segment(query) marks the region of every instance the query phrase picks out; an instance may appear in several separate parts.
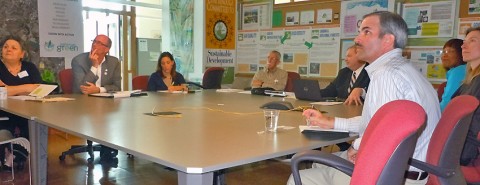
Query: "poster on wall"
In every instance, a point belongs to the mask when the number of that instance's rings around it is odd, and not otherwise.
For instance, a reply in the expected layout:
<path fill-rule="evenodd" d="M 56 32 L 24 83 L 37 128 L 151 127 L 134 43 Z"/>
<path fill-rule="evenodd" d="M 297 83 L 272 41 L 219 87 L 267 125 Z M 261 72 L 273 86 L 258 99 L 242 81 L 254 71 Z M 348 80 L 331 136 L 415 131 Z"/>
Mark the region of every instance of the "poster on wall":
<path fill-rule="evenodd" d="M 320 26 L 312 27 L 310 36 L 311 46 L 309 50 L 309 75 L 314 76 L 336 76 L 338 69 L 338 65 L 340 50 L 339 52 L 340 44 L 340 29 L 339 25 L 331 25 L 327 26 Z"/>
<path fill-rule="evenodd" d="M 206 0 L 205 13 L 206 22 L 205 20 L 206 48 L 206 53 L 205 66 L 209 67 L 216 66 L 222 66 L 232 67 L 236 64 L 234 62 L 236 50 L 235 51 L 236 33 L 235 23 L 236 17 L 236 1 L 226 1 Z"/>
<path fill-rule="evenodd" d="M 258 48 L 259 32 L 256 30 L 240 30 L 238 31 L 237 40 L 237 57 L 236 61 L 237 67 L 237 72 L 242 73 L 247 73 L 251 72 L 250 68 L 250 64 L 258 64 Z M 266 39 L 264 35 L 262 39 Z M 255 69 L 257 68 L 256 66 Z"/>
<path fill-rule="evenodd" d="M 403 12 L 402 16 L 407 23 L 408 31 L 409 38 L 415 38 L 438 37 L 452 37 L 453 35 L 455 11 L 455 2 L 449 1 L 440 1 L 442 2 L 419 3 L 409 3 L 403 5 Z"/>
<path fill-rule="evenodd" d="M 61 57 L 72 58 L 80 53 L 84 52 L 83 43 L 83 28 L 82 3 L 81 1 L 48 0 L 50 1 L 38 1 L 39 29 L 40 57 Z"/>
<path fill-rule="evenodd" d="M 295 71 L 300 74 L 307 75 L 306 68 L 308 62 L 309 54 L 308 50 L 312 47 L 312 43 L 309 40 L 311 36 L 310 27 L 303 26 L 305 27 L 286 28 L 284 33 L 283 50 L 282 56 L 283 62 L 283 69 L 289 71 Z"/>
<path fill-rule="evenodd" d="M 459 23 L 458 30 L 457 34 L 458 32 L 457 38 L 462 39 L 466 38 L 465 37 L 466 32 L 469 28 L 474 27 L 480 27 L 480 17 L 472 17 L 470 18 L 460 18 Z"/>
<path fill-rule="evenodd" d="M 446 77 L 446 71 L 442 66 L 441 55 L 442 51 L 442 47 L 409 47 L 405 49 L 403 54 L 418 70 L 420 72 L 427 78 L 431 81 L 444 80 Z"/>
<path fill-rule="evenodd" d="M 468 10 L 468 14 L 480 14 L 480 1 L 476 0 L 470 0 L 469 3 Z"/>
<path fill-rule="evenodd" d="M 332 21 L 332 11 L 333 13 L 332 9 L 319 9 L 318 11 L 317 9 L 317 14 L 316 23 L 320 24 L 327 23 L 331 23 Z"/>
<path fill-rule="evenodd" d="M 394 4 L 395 0 L 359 0 L 355 1 L 342 1 L 341 8 L 341 31 L 342 29 L 341 36 L 343 38 L 351 38 L 355 37 L 358 33 L 358 29 L 360 25 L 363 16 L 369 13 L 376 11 L 389 11 L 393 12 L 394 8 Z"/>
<path fill-rule="evenodd" d="M 266 3 L 244 4 L 243 3 L 242 16 L 242 25 L 241 29 L 245 30 L 260 29 L 267 29 L 272 27 L 272 2 L 266 2 Z"/>

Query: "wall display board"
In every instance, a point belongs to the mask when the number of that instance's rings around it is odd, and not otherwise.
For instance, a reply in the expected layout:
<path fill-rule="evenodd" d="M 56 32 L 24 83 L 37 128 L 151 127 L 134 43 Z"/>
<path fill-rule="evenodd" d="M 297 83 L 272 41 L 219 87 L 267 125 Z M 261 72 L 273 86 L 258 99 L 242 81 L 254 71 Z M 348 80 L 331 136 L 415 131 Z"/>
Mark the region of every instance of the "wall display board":
<path fill-rule="evenodd" d="M 241 29 L 245 30 L 258 29 L 267 29 L 272 27 L 272 6 L 273 1 L 266 1 L 264 0 L 257 3 L 242 4 L 241 25 Z"/>
<path fill-rule="evenodd" d="M 468 14 L 480 14 L 480 1 L 472 0 L 470 0 L 468 6 Z"/>
<path fill-rule="evenodd" d="M 237 71 L 242 73 L 249 72 L 256 72 L 258 67 L 259 55 L 258 48 L 259 36 L 259 32 L 256 30 L 239 30 L 237 38 Z"/>
<path fill-rule="evenodd" d="M 309 76 L 314 76 L 333 77 L 337 75 L 338 69 L 339 63 L 338 65 L 340 50 L 339 52 L 340 44 L 340 29 L 339 25 L 331 25 L 327 26 L 316 26 L 311 28 L 311 32 L 309 42 L 306 42 L 310 44 L 309 53 L 309 61 L 308 72 Z"/>
<path fill-rule="evenodd" d="M 480 25 L 480 17 L 472 17 L 470 18 L 460 18 L 459 20 L 459 24 L 457 34 L 458 32 L 457 38 L 462 39 L 464 39 L 467 29 L 471 28 L 472 27 L 479 27 Z"/>
<path fill-rule="evenodd" d="M 39 30 L 40 40 L 40 57 L 63 57 L 72 58 L 80 53 L 84 52 L 83 43 L 83 26 L 82 5 L 81 1 L 48 0 L 50 1 L 38 1 Z"/>
<path fill-rule="evenodd" d="M 445 81 L 446 75 L 446 71 L 442 66 L 441 55 L 442 51 L 442 47 L 407 47 L 404 51 L 403 55 L 425 76 L 432 82 L 437 81 Z"/>
<path fill-rule="evenodd" d="M 363 16 L 369 13 L 376 11 L 389 11 L 393 12 L 394 8 L 395 0 L 359 0 L 355 1 L 342 1 L 341 8 L 341 38 L 351 38 L 355 37 L 358 33 L 358 29 L 360 25 Z"/>
<path fill-rule="evenodd" d="M 439 2 L 417 3 L 407 3 L 403 5 L 403 12 L 402 16 L 407 23 L 409 38 L 415 38 L 438 37 L 452 37 L 454 28 L 455 6 L 455 1 L 441 1 Z"/>

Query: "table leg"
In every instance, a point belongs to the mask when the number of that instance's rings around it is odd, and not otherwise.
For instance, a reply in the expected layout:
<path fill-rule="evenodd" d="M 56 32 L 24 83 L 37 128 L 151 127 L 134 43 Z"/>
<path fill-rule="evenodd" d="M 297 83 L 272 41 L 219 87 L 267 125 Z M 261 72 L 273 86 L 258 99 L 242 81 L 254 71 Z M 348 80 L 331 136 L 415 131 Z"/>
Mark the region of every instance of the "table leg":
<path fill-rule="evenodd" d="M 212 185 L 213 183 L 213 172 L 206 173 L 200 174 L 190 174 L 178 171 L 177 170 L 178 184 L 181 185 Z"/>
<path fill-rule="evenodd" d="M 29 137 L 31 146 L 30 159 L 31 180 L 32 184 L 37 185 L 47 185 L 47 155 L 48 133 L 48 127 L 44 125 L 38 123 L 33 120 L 29 120 Z"/>

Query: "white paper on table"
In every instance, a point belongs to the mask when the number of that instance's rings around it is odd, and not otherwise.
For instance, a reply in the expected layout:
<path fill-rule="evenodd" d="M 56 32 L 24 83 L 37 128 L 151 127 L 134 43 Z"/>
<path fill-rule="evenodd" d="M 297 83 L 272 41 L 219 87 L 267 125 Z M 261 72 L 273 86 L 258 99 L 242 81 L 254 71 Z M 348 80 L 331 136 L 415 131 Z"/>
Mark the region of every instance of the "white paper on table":
<path fill-rule="evenodd" d="M 156 92 L 169 93 L 176 94 L 185 93 L 189 93 L 186 91 L 171 91 L 165 90 L 161 90 Z"/>
<path fill-rule="evenodd" d="M 347 133 L 350 131 L 345 130 L 329 129 L 325 129 L 318 126 L 311 126 L 303 125 L 299 125 L 299 129 L 301 133 L 302 132 L 305 130 L 319 131 L 328 132 L 343 132 Z"/>
<path fill-rule="evenodd" d="M 314 102 L 309 104 L 318 105 L 323 105 L 328 106 L 341 104 L 344 102 Z"/>
<path fill-rule="evenodd" d="M 244 90 L 238 89 L 217 89 L 216 92 L 224 92 L 228 93 L 233 92 L 240 92 Z"/>
<path fill-rule="evenodd" d="M 241 91 L 237 93 L 246 94 L 251 94 L 251 91 Z"/>

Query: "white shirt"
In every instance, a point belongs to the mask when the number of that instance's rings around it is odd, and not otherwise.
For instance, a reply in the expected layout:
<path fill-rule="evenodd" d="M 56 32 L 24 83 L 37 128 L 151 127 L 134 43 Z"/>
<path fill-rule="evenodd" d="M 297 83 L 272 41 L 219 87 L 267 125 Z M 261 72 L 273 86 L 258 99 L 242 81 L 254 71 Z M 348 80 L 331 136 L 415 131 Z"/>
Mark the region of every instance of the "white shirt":
<path fill-rule="evenodd" d="M 394 100 L 411 100 L 421 105 L 427 114 L 427 124 L 425 129 L 418 138 L 413 158 L 421 161 L 425 161 L 430 138 L 439 120 L 441 114 L 437 94 L 430 83 L 413 65 L 403 58 L 401 49 L 394 49 L 380 57 L 365 68 L 371 80 L 369 86 L 368 92 L 366 94 L 362 115 L 348 119 L 342 118 L 335 118 L 335 123 L 334 128 L 348 130 L 354 132 L 359 132 L 360 138 L 356 139 L 353 144 L 354 149 L 358 149 L 360 145 L 361 139 L 368 124 L 375 112 L 384 104 Z M 410 167 L 410 170 L 421 171 L 415 168 Z"/>
<path fill-rule="evenodd" d="M 100 91 L 100 93 L 103 93 L 108 91 L 103 87 L 101 87 L 101 79 L 102 75 L 101 73 L 102 69 L 102 65 L 105 61 L 105 57 L 101 62 L 98 67 L 91 66 L 91 69 L 90 69 L 92 73 L 96 75 L 98 78 L 96 82 L 95 81 L 95 86 L 99 87 Z"/>

